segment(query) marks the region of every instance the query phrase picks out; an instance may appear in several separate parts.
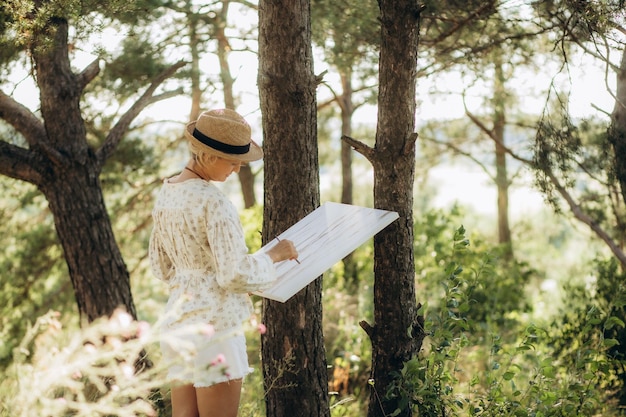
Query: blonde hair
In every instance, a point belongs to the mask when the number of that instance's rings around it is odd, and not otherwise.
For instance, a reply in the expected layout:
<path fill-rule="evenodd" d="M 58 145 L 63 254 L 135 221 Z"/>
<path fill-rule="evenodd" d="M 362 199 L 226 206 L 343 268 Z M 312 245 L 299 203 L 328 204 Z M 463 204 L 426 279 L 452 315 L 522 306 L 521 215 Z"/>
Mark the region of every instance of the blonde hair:
<path fill-rule="evenodd" d="M 206 147 L 199 144 L 197 142 L 188 140 L 189 148 L 193 158 L 197 164 L 204 168 L 213 164 L 220 157 L 206 150 Z"/>

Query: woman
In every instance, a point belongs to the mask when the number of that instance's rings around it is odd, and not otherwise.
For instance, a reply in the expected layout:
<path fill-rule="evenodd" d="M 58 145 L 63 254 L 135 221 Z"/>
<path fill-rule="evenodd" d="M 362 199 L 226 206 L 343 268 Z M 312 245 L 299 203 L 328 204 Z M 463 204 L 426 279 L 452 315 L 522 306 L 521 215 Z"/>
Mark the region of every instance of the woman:
<path fill-rule="evenodd" d="M 154 275 L 168 284 L 170 293 L 161 329 L 163 359 L 169 364 L 168 377 L 172 382 L 171 399 L 173 417 L 233 417 L 237 415 L 243 378 L 249 371 L 242 325 L 252 312 L 248 292 L 267 289 L 272 284 L 275 274 L 274 263 L 297 258 L 298 253 L 291 241 L 282 240 L 265 253 L 249 254 L 237 211 L 233 205 L 214 183 L 224 181 L 244 163 L 262 158 L 262 150 L 251 138 L 251 130 L 245 120 L 235 111 L 225 109 L 203 112 L 197 120 L 188 124 L 185 131 L 192 156 L 180 174 L 165 180 L 156 201 L 153 213 L 154 226 L 150 240 L 149 255 Z M 196 331 L 203 324 L 205 331 Z"/>

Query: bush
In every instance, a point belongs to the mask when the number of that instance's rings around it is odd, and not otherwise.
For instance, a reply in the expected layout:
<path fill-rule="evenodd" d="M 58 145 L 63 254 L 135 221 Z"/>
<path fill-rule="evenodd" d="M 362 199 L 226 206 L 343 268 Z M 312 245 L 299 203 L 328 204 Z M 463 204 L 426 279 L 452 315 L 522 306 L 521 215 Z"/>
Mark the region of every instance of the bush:
<path fill-rule="evenodd" d="M 446 292 L 439 304 L 445 307 L 426 314 L 426 331 L 428 336 L 419 355 L 406 363 L 401 371 L 394 374 L 395 380 L 384 397 L 399 399 L 400 407 L 393 415 L 399 414 L 404 409 L 409 408 L 419 417 L 464 416 L 499 417 L 504 416 L 524 417 L 618 416 L 620 412 L 607 401 L 606 383 L 616 378 L 607 355 L 617 342 L 603 337 L 608 329 L 623 328 L 624 323 L 616 317 L 598 314 L 598 309 L 591 309 L 581 320 L 583 332 L 579 335 L 585 342 L 571 347 L 576 353 L 576 362 L 556 361 L 555 353 L 550 347 L 554 340 L 548 331 L 532 324 L 507 331 L 508 338 L 502 338 L 498 327 L 483 327 L 466 314 L 472 303 L 472 286 L 467 283 L 462 265 L 457 261 L 470 245 L 465 235 L 465 230 L 461 227 L 454 233 L 453 254 L 445 269 L 446 278 L 442 285 Z M 475 336 L 479 330 L 486 331 L 483 342 Z M 626 305 L 626 296 L 617 297 L 621 306 Z M 489 274 L 491 270 L 485 269 L 480 273 Z"/>

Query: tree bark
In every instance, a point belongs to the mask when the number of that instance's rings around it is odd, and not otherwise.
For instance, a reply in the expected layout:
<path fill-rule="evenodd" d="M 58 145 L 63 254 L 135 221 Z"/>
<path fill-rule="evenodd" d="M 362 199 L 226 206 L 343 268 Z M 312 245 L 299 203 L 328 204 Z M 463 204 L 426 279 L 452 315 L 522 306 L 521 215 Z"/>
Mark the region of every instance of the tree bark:
<path fill-rule="evenodd" d="M 375 324 L 361 323 L 372 341 L 372 372 L 373 384 L 369 399 L 368 417 L 385 417 L 400 408 L 399 398 L 386 398 L 386 394 L 393 379 L 392 372 L 401 370 L 405 362 L 416 356 L 420 349 L 424 337 L 423 318 L 418 313 L 415 291 L 415 269 L 413 251 L 413 188 L 415 165 L 415 141 L 417 136 L 414 132 L 416 103 L 415 99 L 417 55 L 419 36 L 420 9 L 416 0 L 379 0 L 381 16 L 381 43 L 379 73 L 378 119 L 375 149 L 364 149 L 363 145 L 359 146 L 374 166 L 374 203 L 376 208 L 397 211 L 400 218 L 374 237 L 374 250 L 375 254 L 374 315 Z M 399 416 L 411 416 L 411 408 L 400 409 Z"/>
<path fill-rule="evenodd" d="M 611 123 L 609 129 L 609 140 L 613 147 L 614 153 L 614 173 L 620 185 L 622 198 L 626 204 L 626 47 L 622 52 L 622 57 L 620 66 L 616 71 L 616 86 L 615 105 L 611 117 Z"/>
<path fill-rule="evenodd" d="M 85 125 L 80 112 L 80 99 L 83 87 L 70 67 L 67 48 L 67 22 L 62 19 L 53 19 L 49 29 L 53 39 L 51 47 L 34 48 L 33 57 L 36 65 L 37 81 L 40 92 L 41 112 L 45 125 L 47 141 L 63 158 L 50 163 L 47 156 L 43 156 L 40 172 L 43 168 L 42 182 L 36 184 L 46 197 L 55 220 L 55 225 L 69 270 L 81 318 L 88 321 L 110 314 L 118 307 L 123 307 L 135 318 L 135 309 L 131 294 L 129 274 L 116 243 L 102 194 L 98 177 L 100 166 L 94 152 L 87 146 Z"/>
<path fill-rule="evenodd" d="M 234 81 L 229 67 L 228 56 L 231 49 L 228 37 L 226 36 L 225 29 L 228 23 L 228 13 L 230 2 L 229 0 L 222 0 L 222 7 L 216 18 L 215 25 L 215 36 L 218 46 L 217 54 L 220 65 L 220 76 L 223 86 L 225 108 L 236 110 L 235 98 L 233 92 Z M 250 208 L 256 204 L 256 196 L 254 188 L 255 180 L 255 174 L 247 163 L 242 165 L 238 174 L 244 204 L 244 208 Z"/>
<path fill-rule="evenodd" d="M 506 122 L 505 105 L 506 96 L 505 85 L 505 79 L 502 66 L 501 57 L 496 54 L 495 61 L 494 98 L 494 125 L 493 134 L 496 138 L 495 142 L 495 152 L 496 172 L 495 181 L 497 188 L 498 237 L 498 242 L 506 247 L 505 256 L 510 261 L 513 257 L 513 251 L 509 218 L 509 182 L 506 157 L 507 153 L 504 146 L 504 134 Z"/>
<path fill-rule="evenodd" d="M 189 120 L 196 120 L 199 116 L 201 112 L 202 100 L 202 92 L 200 80 L 201 75 L 200 64 L 200 45 L 202 41 L 199 36 L 198 31 L 198 27 L 201 23 L 201 21 L 195 14 L 189 14 L 188 26 L 189 34 L 189 43 L 191 59 L 190 66 L 191 98 L 191 109 L 190 111 Z"/>
<path fill-rule="evenodd" d="M 316 81 L 313 71 L 311 43 L 310 5 L 308 0 L 274 0 L 259 2 L 259 72 L 258 79 L 264 136 L 264 179 L 265 183 L 263 237 L 265 243 L 319 206 L 319 169 L 316 132 Z M 263 314 L 267 332 L 262 338 L 263 371 L 266 393 L 267 417 L 329 416 L 327 371 L 322 331 L 321 279 L 317 279 L 298 294 L 285 303 L 263 300 Z"/>
<path fill-rule="evenodd" d="M 341 123 L 342 137 L 352 135 L 352 118 L 354 111 L 352 80 L 352 69 L 346 69 L 340 71 L 342 90 L 342 94 L 339 98 L 341 114 Z M 342 174 L 341 197 L 342 204 L 353 204 L 353 186 L 352 163 L 352 149 L 346 141 L 341 141 L 341 170 Z M 354 260 L 353 254 L 351 252 L 342 260 L 344 268 L 344 278 L 346 289 L 354 294 L 358 291 L 358 285 L 359 281 L 357 264 Z"/>
<path fill-rule="evenodd" d="M 352 136 L 352 117 L 354 113 L 354 105 L 352 99 L 352 70 L 340 71 L 342 90 L 342 94 L 340 98 L 341 119 L 341 123 L 342 136 Z M 352 164 L 352 149 L 348 144 L 342 141 L 341 146 L 341 161 L 342 185 L 341 202 L 344 204 L 353 204 L 353 187 Z"/>
<path fill-rule="evenodd" d="M 130 287 L 129 274 L 116 242 L 101 191 L 97 173 L 91 164 L 56 169 L 54 175 L 40 189 L 46 197 L 55 220 L 56 230 L 64 252 L 82 321 L 90 322 L 99 317 L 111 315 L 117 307 L 123 308 L 136 318 L 136 314 Z"/>

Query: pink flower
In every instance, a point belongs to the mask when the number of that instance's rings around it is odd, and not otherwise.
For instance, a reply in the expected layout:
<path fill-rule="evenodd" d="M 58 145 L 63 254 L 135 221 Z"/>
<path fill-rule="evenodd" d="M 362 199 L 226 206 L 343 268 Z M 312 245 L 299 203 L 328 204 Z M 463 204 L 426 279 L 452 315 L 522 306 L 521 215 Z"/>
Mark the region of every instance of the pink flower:
<path fill-rule="evenodd" d="M 149 335 L 150 331 L 150 324 L 145 321 L 141 321 L 137 323 L 137 337 L 140 339 L 144 339 Z"/>
<path fill-rule="evenodd" d="M 266 326 L 262 323 L 259 323 L 257 327 L 258 332 L 261 334 L 265 334 L 267 330 Z"/>
<path fill-rule="evenodd" d="M 217 356 L 211 363 L 212 366 L 214 366 L 218 364 L 221 364 L 226 363 L 226 359 L 224 355 L 220 353 Z"/>
<path fill-rule="evenodd" d="M 50 320 L 49 324 L 49 328 L 52 332 L 56 332 L 62 329 L 62 325 L 61 322 L 53 318 L 53 319 Z"/>

